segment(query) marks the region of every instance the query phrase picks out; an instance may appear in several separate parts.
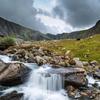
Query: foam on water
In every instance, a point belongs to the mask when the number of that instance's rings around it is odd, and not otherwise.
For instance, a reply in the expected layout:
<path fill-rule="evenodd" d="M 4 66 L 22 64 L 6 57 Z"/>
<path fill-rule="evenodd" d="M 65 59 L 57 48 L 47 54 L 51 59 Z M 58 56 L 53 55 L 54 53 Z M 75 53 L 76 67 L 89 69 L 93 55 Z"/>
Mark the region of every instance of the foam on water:
<path fill-rule="evenodd" d="M 12 62 L 10 61 L 13 60 L 9 57 L 5 55 L 0 55 L 0 60 L 1 60 L 6 63 Z"/>
<path fill-rule="evenodd" d="M 100 87 L 100 81 L 97 80 L 90 76 L 87 76 L 88 82 L 89 87 L 90 86 L 94 84 L 95 83 L 97 83 Z"/>
<path fill-rule="evenodd" d="M 55 99 L 60 100 L 69 100 L 68 96 L 66 95 L 64 94 L 66 94 L 65 91 L 62 91 L 63 87 L 63 77 L 62 79 L 61 75 L 54 74 L 50 74 L 46 72 L 46 71 L 50 69 L 50 67 L 46 66 L 48 67 L 44 67 L 44 66 L 37 69 L 34 69 L 32 72 L 28 82 L 27 82 L 26 86 L 23 87 L 23 91 L 25 95 L 24 96 L 24 100 L 57 100 Z"/>

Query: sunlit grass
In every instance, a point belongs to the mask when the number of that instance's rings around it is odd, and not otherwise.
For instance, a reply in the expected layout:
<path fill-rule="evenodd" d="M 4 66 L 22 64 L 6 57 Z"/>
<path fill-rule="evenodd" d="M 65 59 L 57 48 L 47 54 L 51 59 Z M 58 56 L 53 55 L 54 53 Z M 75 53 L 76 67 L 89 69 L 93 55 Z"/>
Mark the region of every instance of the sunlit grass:
<path fill-rule="evenodd" d="M 34 42 L 38 45 L 40 45 L 59 54 L 64 54 L 67 50 L 71 50 L 72 54 L 76 57 L 78 57 L 82 60 L 89 61 L 96 60 L 100 62 L 100 35 L 96 35 L 94 36 L 93 36 L 89 38 L 85 39 L 81 39 L 80 41 L 74 40 L 65 40 L 67 39 L 63 40 L 58 40 L 46 41 Z"/>

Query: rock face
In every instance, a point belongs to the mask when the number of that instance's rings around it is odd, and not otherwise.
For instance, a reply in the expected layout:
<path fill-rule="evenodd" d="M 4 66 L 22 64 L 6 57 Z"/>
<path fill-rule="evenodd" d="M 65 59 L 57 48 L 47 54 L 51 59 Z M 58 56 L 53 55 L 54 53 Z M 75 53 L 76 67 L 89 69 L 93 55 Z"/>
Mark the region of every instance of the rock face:
<path fill-rule="evenodd" d="M 85 86 L 88 84 L 88 83 L 84 74 L 82 73 L 78 74 L 72 74 L 65 77 L 65 86 L 70 85 L 72 85 L 76 87 Z"/>
<path fill-rule="evenodd" d="M 0 68 L 0 85 L 7 86 L 12 86 L 20 84 L 24 82 L 26 81 L 24 80 L 26 80 L 28 75 L 30 71 L 31 70 L 22 64 L 20 63 L 10 63 L 12 64 L 7 64 L 5 68 L 5 64 L 1 64 L 4 65 L 1 67 Z M 2 67 L 4 66 L 4 68 Z"/>
<path fill-rule="evenodd" d="M 21 38 L 27 40 L 31 40 L 29 39 L 36 40 L 44 40 L 44 39 L 48 40 L 49 38 L 43 34 L 38 31 L 35 31 L 31 29 L 24 27 L 15 23 L 9 21 L 0 17 L 0 35 L 1 37 L 10 35 L 14 35 L 18 37 L 19 38 Z"/>
<path fill-rule="evenodd" d="M 0 97 L 0 100 L 22 100 L 23 96 L 23 93 L 18 93 L 15 91 L 12 92 L 7 94 L 5 94 L 5 95 Z"/>

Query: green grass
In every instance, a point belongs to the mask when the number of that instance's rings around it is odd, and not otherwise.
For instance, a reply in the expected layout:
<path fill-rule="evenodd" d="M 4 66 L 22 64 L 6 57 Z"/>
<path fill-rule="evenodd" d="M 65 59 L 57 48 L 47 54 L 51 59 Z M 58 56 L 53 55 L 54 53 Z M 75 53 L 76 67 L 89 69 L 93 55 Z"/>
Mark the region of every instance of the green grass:
<path fill-rule="evenodd" d="M 71 50 L 72 54 L 76 57 L 79 57 L 81 60 L 88 61 L 96 60 L 100 62 L 100 35 L 96 35 L 94 36 L 90 37 L 92 38 L 83 39 L 79 41 L 75 40 L 65 40 L 67 39 L 63 40 L 59 40 L 55 41 L 57 40 L 51 41 L 46 41 L 36 42 L 37 44 L 47 48 L 48 49 L 52 50 L 53 51 L 58 53 L 59 54 L 64 54 L 67 50 Z"/>
<path fill-rule="evenodd" d="M 2 50 L 6 49 L 11 46 L 14 46 L 15 44 L 15 39 L 12 37 L 9 36 L 5 37 L 0 37 L 0 50 Z"/>

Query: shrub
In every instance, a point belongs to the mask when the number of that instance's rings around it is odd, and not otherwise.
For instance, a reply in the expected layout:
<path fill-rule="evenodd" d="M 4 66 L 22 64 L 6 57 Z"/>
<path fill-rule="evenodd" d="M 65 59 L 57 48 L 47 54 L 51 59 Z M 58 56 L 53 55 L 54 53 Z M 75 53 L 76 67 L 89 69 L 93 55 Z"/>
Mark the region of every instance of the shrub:
<path fill-rule="evenodd" d="M 15 41 L 14 38 L 10 37 L 3 37 L 5 38 L 0 38 L 0 50 L 4 50 L 11 46 L 15 45 Z"/>

